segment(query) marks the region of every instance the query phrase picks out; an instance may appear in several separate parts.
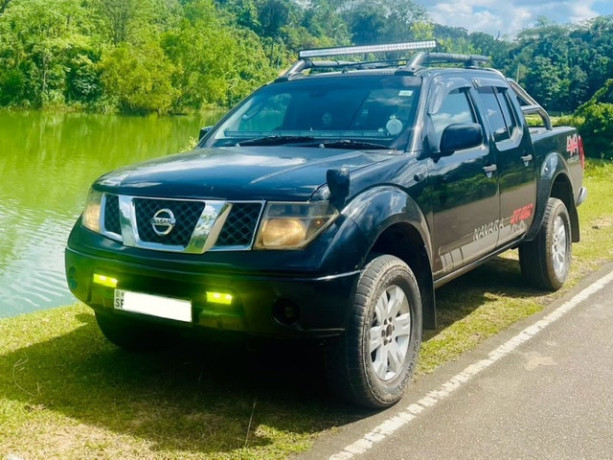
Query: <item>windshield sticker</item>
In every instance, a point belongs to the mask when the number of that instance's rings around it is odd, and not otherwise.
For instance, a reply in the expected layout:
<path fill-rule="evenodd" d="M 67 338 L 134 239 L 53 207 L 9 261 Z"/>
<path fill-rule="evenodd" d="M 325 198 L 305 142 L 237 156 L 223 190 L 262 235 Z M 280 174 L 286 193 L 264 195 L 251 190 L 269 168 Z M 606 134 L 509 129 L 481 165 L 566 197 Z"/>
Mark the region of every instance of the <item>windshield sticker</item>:
<path fill-rule="evenodd" d="M 411 97 L 413 94 L 413 90 L 400 90 L 398 94 L 398 96 L 403 97 Z"/>

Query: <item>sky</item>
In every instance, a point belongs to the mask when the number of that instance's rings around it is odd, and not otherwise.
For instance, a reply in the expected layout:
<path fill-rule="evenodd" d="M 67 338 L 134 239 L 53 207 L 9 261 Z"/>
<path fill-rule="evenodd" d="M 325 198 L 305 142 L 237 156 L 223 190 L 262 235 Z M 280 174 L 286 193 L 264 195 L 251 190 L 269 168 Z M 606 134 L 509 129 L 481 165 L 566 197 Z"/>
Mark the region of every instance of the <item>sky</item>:
<path fill-rule="evenodd" d="M 465 28 L 470 32 L 485 32 L 510 39 L 523 29 L 534 25 L 538 17 L 543 16 L 557 23 L 563 24 L 580 22 L 601 15 L 613 15 L 613 0 L 413 0 L 427 9 L 430 17 L 434 22 L 448 26 Z"/>

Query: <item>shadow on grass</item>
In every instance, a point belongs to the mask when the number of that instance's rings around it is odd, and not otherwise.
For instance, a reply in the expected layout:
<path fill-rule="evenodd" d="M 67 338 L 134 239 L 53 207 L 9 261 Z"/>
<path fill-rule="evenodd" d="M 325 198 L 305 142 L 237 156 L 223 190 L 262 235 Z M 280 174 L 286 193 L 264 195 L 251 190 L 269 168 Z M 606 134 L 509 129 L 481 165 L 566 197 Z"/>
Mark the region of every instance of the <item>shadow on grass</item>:
<path fill-rule="evenodd" d="M 321 348 L 314 344 L 265 344 L 256 352 L 247 352 L 242 342 L 202 342 L 188 341 L 165 353 L 130 353 L 116 348 L 103 338 L 91 314 L 82 314 L 77 317 L 83 324 L 65 335 L 0 356 L 0 375 L 12 375 L 12 383 L 0 386 L 0 396 L 23 402 L 25 406 L 53 410 L 86 424 L 147 440 L 154 451 L 174 450 L 207 453 L 230 452 L 244 447 L 248 432 L 248 447 L 273 445 L 285 436 L 290 443 L 292 433 L 309 435 L 368 416 L 373 412 L 361 411 L 334 401 L 326 389 L 321 362 Z M 497 258 L 438 290 L 439 328 L 424 338 L 431 337 L 487 302 L 487 294 L 495 291 L 511 297 L 543 295 L 525 286 L 516 261 Z"/>
<path fill-rule="evenodd" d="M 249 430 L 248 447 L 260 447 L 275 443 L 291 442 L 291 434 L 311 434 L 364 417 L 366 413 L 333 401 L 326 391 L 317 345 L 261 344 L 256 352 L 246 350 L 245 344 L 237 341 L 212 343 L 188 340 L 171 350 L 161 353 L 130 353 L 114 347 L 102 337 L 92 314 L 81 314 L 76 318 L 83 323 L 68 334 L 0 356 L 0 393 L 0 397 L 22 402 L 27 410 L 52 410 L 83 423 L 146 440 L 152 451 L 189 451 L 203 453 L 222 453 L 244 448 Z"/>
<path fill-rule="evenodd" d="M 496 257 L 438 289 L 436 293 L 438 328 L 434 331 L 425 331 L 424 341 L 436 335 L 457 321 L 465 317 L 478 308 L 485 305 L 492 300 L 491 294 L 499 294 L 508 298 L 536 299 L 544 297 L 547 293 L 533 288 L 527 284 L 521 273 L 518 260 Z"/>

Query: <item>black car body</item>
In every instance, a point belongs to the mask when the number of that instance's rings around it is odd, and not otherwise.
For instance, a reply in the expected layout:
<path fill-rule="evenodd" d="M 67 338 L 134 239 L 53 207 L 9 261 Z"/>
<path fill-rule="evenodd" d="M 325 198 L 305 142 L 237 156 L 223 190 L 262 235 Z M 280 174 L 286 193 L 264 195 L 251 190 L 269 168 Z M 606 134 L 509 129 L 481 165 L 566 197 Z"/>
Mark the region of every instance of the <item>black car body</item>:
<path fill-rule="evenodd" d="M 353 386 L 354 374 L 341 375 L 341 390 L 348 398 L 371 407 L 387 406 L 399 398 L 413 367 L 423 327 L 435 327 L 434 288 L 508 249 L 519 247 L 523 272 L 538 286 L 557 290 L 567 276 L 571 241 L 579 241 L 578 205 L 584 200 L 582 144 L 574 127 L 552 128 L 545 111 L 514 83 L 496 71 L 476 67 L 477 56 L 418 54 L 404 65 L 361 65 L 303 59 L 279 80 L 263 87 L 236 107 L 203 137 L 194 151 L 129 167 L 104 175 L 93 184 L 86 211 L 72 230 L 65 253 L 68 284 L 75 296 L 93 308 L 105 334 L 114 342 L 130 348 L 147 337 L 136 332 L 180 328 L 231 331 L 276 338 L 331 338 L 335 366 L 348 366 L 371 353 L 371 368 L 384 359 L 383 371 L 361 370 L 364 390 Z M 355 320 L 357 304 L 362 287 L 369 266 L 374 278 L 397 277 L 405 312 L 410 318 L 410 333 L 396 338 L 394 313 L 379 324 L 377 306 L 360 306 L 375 319 Z M 386 347 L 392 346 L 383 359 L 373 349 L 356 358 L 346 351 L 380 331 Z M 523 114 L 541 115 L 543 128 L 530 128 Z M 458 63 L 460 68 L 426 66 L 439 61 Z M 394 289 L 370 294 L 392 299 Z M 397 345 L 402 350 L 398 370 L 394 362 Z M 383 255 L 390 257 L 371 265 Z"/>

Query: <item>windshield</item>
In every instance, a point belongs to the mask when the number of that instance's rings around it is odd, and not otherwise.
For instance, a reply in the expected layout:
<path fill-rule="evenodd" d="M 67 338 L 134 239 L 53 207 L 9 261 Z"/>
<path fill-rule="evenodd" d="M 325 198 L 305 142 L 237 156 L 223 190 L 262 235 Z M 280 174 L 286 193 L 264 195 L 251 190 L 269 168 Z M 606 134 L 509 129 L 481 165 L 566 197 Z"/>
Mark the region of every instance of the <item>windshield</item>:
<path fill-rule="evenodd" d="M 382 148 L 405 149 L 412 133 L 420 80 L 414 77 L 388 76 L 377 75 L 364 77 L 317 78 L 271 84 L 256 92 L 230 113 L 207 139 L 205 146 L 252 145 L 281 145 L 287 143 L 298 145 L 318 145 L 331 148 Z"/>

